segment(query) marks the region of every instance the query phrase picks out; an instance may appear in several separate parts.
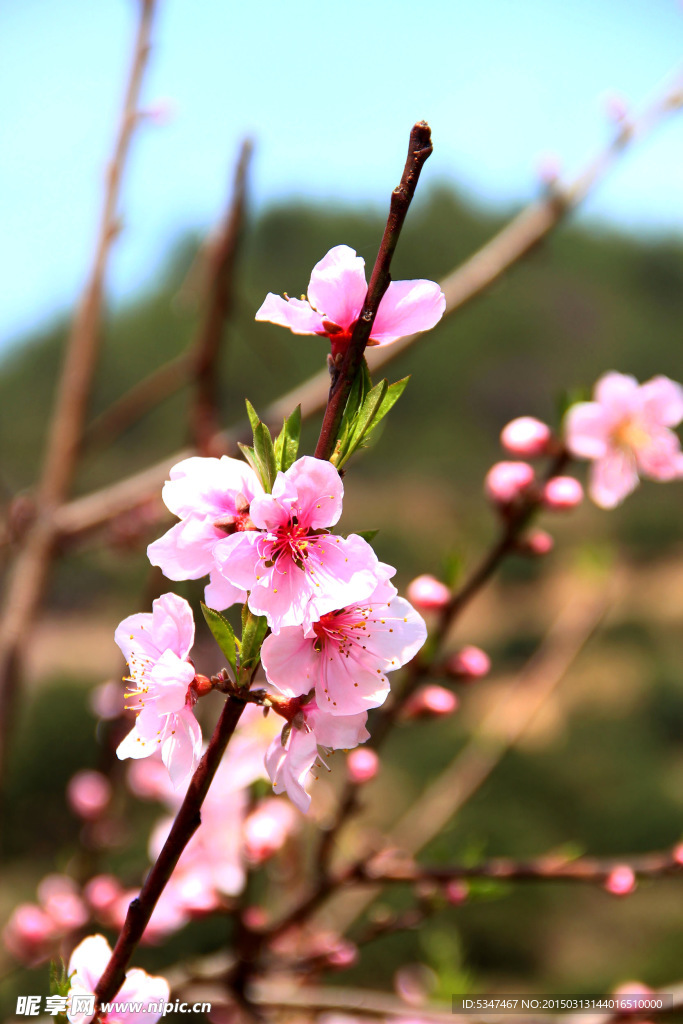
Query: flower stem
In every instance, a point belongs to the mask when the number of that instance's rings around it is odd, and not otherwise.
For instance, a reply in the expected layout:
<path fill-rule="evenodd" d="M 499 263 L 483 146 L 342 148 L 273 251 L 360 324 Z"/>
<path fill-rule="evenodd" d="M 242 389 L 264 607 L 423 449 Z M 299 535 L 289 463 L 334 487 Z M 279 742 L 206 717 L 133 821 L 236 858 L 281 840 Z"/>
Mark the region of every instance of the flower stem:
<path fill-rule="evenodd" d="M 423 164 L 432 152 L 431 131 L 427 123 L 423 121 L 414 125 L 410 135 L 408 154 L 401 181 L 392 193 L 389 214 L 364 303 L 339 369 L 334 371 L 321 431 L 315 452 L 316 459 L 329 459 L 333 453 L 345 405 L 354 380 L 359 370 L 363 356 L 381 300 L 390 284 L 390 266 L 403 224 L 415 191 Z"/>

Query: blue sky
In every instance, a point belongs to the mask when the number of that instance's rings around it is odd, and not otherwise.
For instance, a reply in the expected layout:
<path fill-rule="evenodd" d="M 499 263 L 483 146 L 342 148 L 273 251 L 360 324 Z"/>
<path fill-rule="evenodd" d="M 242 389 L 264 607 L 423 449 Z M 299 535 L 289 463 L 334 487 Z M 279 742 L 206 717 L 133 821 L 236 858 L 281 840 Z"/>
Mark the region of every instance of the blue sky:
<path fill-rule="evenodd" d="M 144 100 L 149 103 L 169 97 L 177 111 L 167 126 L 146 125 L 137 138 L 122 200 L 125 228 L 111 266 L 110 293 L 121 302 L 153 280 L 171 241 L 184 229 L 210 225 L 223 205 L 238 139 L 247 131 L 257 139 L 252 192 L 256 207 L 293 195 L 383 205 L 402 168 L 410 124 L 424 116 L 432 126 L 435 148 L 423 181 L 450 180 L 481 202 L 512 206 L 533 196 L 537 161 L 544 152 L 556 152 L 567 170 L 577 169 L 608 136 L 602 97 L 614 90 L 636 104 L 650 96 L 682 60 L 683 10 L 677 0 L 408 0 L 263 0 L 237 4 L 226 0 L 161 0 Z M 0 345 L 5 345 L 69 307 L 80 289 L 92 248 L 104 164 L 109 151 L 134 29 L 135 0 L 0 0 L 0 182 L 3 212 L 0 240 Z M 622 162 L 589 203 L 584 214 L 634 230 L 683 232 L 683 118 L 674 118 Z"/>

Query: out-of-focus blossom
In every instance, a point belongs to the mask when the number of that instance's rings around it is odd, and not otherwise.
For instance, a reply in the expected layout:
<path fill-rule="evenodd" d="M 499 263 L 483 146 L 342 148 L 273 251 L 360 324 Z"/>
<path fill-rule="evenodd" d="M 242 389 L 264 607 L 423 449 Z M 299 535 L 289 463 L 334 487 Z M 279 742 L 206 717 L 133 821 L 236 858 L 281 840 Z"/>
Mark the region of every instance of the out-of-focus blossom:
<path fill-rule="evenodd" d="M 595 386 L 593 401 L 575 404 L 568 410 L 565 427 L 567 448 L 574 456 L 592 460 L 589 489 L 590 496 L 596 504 L 607 509 L 617 506 L 637 487 L 640 475 L 659 481 L 668 481 L 683 476 L 683 458 L 679 439 L 672 429 L 683 420 L 683 388 L 666 377 L 658 376 L 640 386 L 633 376 L 610 372 L 602 377 Z"/>
<path fill-rule="evenodd" d="M 454 713 L 458 707 L 458 699 L 452 692 L 443 687 L 434 684 L 430 684 L 418 688 L 407 700 L 403 709 L 403 716 L 409 719 L 427 717 L 443 717 Z"/>
<path fill-rule="evenodd" d="M 534 417 L 524 416 L 513 420 L 504 427 L 501 433 L 501 442 L 504 448 L 511 454 L 525 458 L 533 458 L 546 454 L 552 435 L 550 427 Z"/>
<path fill-rule="evenodd" d="M 347 758 L 347 774 L 350 781 L 358 786 L 364 784 L 375 778 L 378 773 L 380 764 L 378 756 L 374 750 L 364 747 L 358 747 L 350 752 Z"/>
<path fill-rule="evenodd" d="M 435 577 L 427 573 L 414 578 L 408 586 L 406 592 L 408 599 L 419 609 L 425 611 L 441 609 L 448 604 L 451 596 L 449 588 Z"/>
<path fill-rule="evenodd" d="M 549 188 L 557 184 L 562 172 L 562 165 L 560 159 L 556 153 L 548 152 L 541 155 L 538 159 L 536 165 L 536 169 L 539 181 L 545 188 Z"/>
<path fill-rule="evenodd" d="M 123 714 L 125 702 L 119 681 L 108 680 L 95 688 L 90 695 L 89 701 L 91 709 L 96 716 L 104 720 L 113 720 Z"/>
<path fill-rule="evenodd" d="M 568 476 L 558 476 L 550 479 L 543 487 L 542 498 L 545 507 L 553 511 L 568 511 L 578 506 L 583 499 L 583 489 L 580 483 L 575 478 Z"/>
<path fill-rule="evenodd" d="M 13 957 L 21 962 L 29 965 L 50 955 L 52 941 L 58 935 L 54 921 L 42 908 L 34 904 L 22 903 L 14 909 L 2 933 L 4 945 Z"/>
<path fill-rule="evenodd" d="M 70 806 L 76 814 L 86 820 L 95 820 L 105 811 L 111 798 L 111 786 L 108 779 L 102 773 L 92 770 L 84 770 L 77 773 L 72 777 L 67 786 L 67 798 Z"/>
<path fill-rule="evenodd" d="M 201 729 L 192 712 L 194 700 L 190 687 L 196 672 L 188 658 L 194 639 L 194 622 L 191 609 L 187 602 L 173 593 L 168 593 L 153 602 L 153 612 L 129 616 L 116 628 L 115 639 L 128 662 L 131 685 L 127 692 L 128 708 L 139 712 L 134 727 L 117 748 L 117 754 L 121 759 L 147 757 L 159 749 L 174 786 L 178 787 L 187 782 L 198 763 L 201 753 Z"/>
<path fill-rule="evenodd" d="M 367 292 L 364 260 L 346 245 L 337 245 L 313 269 L 308 288 L 308 299 L 284 298 L 270 292 L 254 318 L 258 321 L 268 321 L 287 328 L 297 335 L 317 335 L 329 338 L 333 356 L 345 351 L 362 308 Z M 445 311 L 446 299 L 438 284 L 425 280 L 392 281 L 381 301 L 371 331 L 369 345 L 387 345 L 402 337 L 430 329 L 438 323 Z"/>
<path fill-rule="evenodd" d="M 261 863 L 280 850 L 295 827 L 298 817 L 294 808 L 288 802 L 271 797 L 260 802 L 254 811 L 245 820 L 243 830 L 246 854 L 251 862 L 257 864 Z"/>
<path fill-rule="evenodd" d="M 86 997 L 94 994 L 97 985 L 108 964 L 112 951 L 103 935 L 93 935 L 83 940 L 72 953 L 68 968 L 70 983 L 68 998 L 67 1016 L 71 1024 L 86 1024 L 93 1019 L 93 1013 L 76 1012 L 71 1001 L 75 997 L 82 996 Z M 154 1024 L 162 1016 L 163 1010 L 150 1011 L 145 1008 L 151 1003 L 159 1004 L 168 1002 L 170 994 L 169 985 L 163 977 L 150 976 L 142 969 L 131 969 L 126 972 L 125 979 L 114 1000 L 120 1005 L 128 1003 L 142 1004 L 142 1009 L 138 1007 L 112 1011 L 101 1018 L 103 1023 L 114 1024 Z"/>
<path fill-rule="evenodd" d="M 485 479 L 485 492 L 491 501 L 501 505 L 508 505 L 517 500 L 520 496 L 532 483 L 534 479 L 534 470 L 528 463 L 517 461 L 502 461 L 495 464 L 489 471 Z"/>
<path fill-rule="evenodd" d="M 617 865 L 609 874 L 604 884 L 605 889 L 613 895 L 627 895 L 634 891 L 636 887 L 636 877 L 632 869 L 627 865 Z"/>
<path fill-rule="evenodd" d="M 370 545 L 357 534 L 344 538 L 330 534 L 327 529 L 337 523 L 342 512 L 343 486 L 339 472 L 327 461 L 305 456 L 298 460 L 284 473 L 278 473 L 271 493 L 256 498 L 250 505 L 250 517 L 256 529 L 227 536 L 216 545 L 214 552 L 222 573 L 234 585 L 249 591 L 249 607 L 254 614 L 265 615 L 274 634 L 287 626 L 303 625 L 308 627 L 326 613 L 353 601 L 367 598 L 377 586 L 378 561 Z"/>
<path fill-rule="evenodd" d="M 410 661 L 425 642 L 427 632 L 423 619 L 407 601 L 397 596 L 395 589 L 385 578 L 364 601 L 358 601 L 323 615 L 308 630 L 301 626 L 285 627 L 266 638 L 261 651 L 262 663 L 269 682 L 286 695 L 301 696 L 315 688 L 317 706 L 330 715 L 353 715 L 381 705 L 390 691 L 386 675 Z M 380 566 L 382 573 L 393 572 L 390 567 Z"/>
<path fill-rule="evenodd" d="M 487 653 L 480 648 L 473 645 L 467 645 L 451 656 L 447 663 L 447 669 L 450 674 L 465 681 L 478 679 L 487 675 L 491 667 L 491 662 Z"/>
<path fill-rule="evenodd" d="M 469 895 L 469 888 L 466 881 L 455 879 L 448 882 L 445 888 L 446 897 L 449 903 L 456 906 L 463 904 L 467 899 Z"/>
<path fill-rule="evenodd" d="M 90 879 L 83 888 L 83 896 L 87 903 L 98 916 L 106 915 L 114 906 L 122 893 L 122 885 L 114 875 L 99 875 Z"/>
<path fill-rule="evenodd" d="M 82 926 L 88 920 L 88 913 L 75 882 L 66 875 L 52 874 L 43 878 L 37 889 L 37 894 L 41 904 L 48 915 L 53 921 L 57 929 L 63 933 L 67 933 Z"/>
<path fill-rule="evenodd" d="M 547 531 L 540 529 L 534 529 L 518 543 L 518 550 L 522 553 L 537 556 L 543 556 L 548 554 L 554 547 L 554 538 Z"/>

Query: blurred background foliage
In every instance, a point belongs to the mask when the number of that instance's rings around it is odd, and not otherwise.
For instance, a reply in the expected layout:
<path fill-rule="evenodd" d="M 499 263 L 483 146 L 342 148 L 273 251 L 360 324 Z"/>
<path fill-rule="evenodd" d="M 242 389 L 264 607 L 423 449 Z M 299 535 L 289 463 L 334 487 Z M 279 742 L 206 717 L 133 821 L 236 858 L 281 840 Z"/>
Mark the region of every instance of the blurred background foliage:
<path fill-rule="evenodd" d="M 589 578 L 601 583 L 617 565 L 626 570 L 615 606 L 578 658 L 527 740 L 508 755 L 426 855 L 445 862 L 473 854 L 531 856 L 572 843 L 584 852 L 614 856 L 664 847 L 680 839 L 683 804 L 683 524 L 680 513 L 683 484 L 645 485 L 622 508 L 607 514 L 587 504 L 571 517 L 544 522 L 557 537 L 556 552 L 542 565 L 514 558 L 491 590 L 467 615 L 450 643 L 479 642 L 493 655 L 493 678 L 462 694 L 462 712 L 445 721 L 400 727 L 392 738 L 369 818 L 392 819 L 463 746 L 480 705 L 494 699 L 496 684 L 519 671 L 564 603 Z M 555 423 L 564 390 L 590 388 L 599 374 L 612 368 L 645 379 L 657 373 L 682 377 L 683 247 L 677 239 L 635 237 L 566 226 L 491 291 L 422 339 L 388 368 L 390 381 L 411 373 L 413 379 L 376 445 L 350 465 L 343 529 L 380 529 L 375 542 L 380 557 L 398 566 L 400 586 L 422 571 L 440 573 L 449 554 L 471 566 L 496 529 L 481 496 L 482 475 L 499 454 L 498 431 L 509 419 L 527 413 Z M 441 997 L 464 988 L 599 991 L 634 977 L 656 986 L 680 977 L 683 958 L 680 881 L 645 884 L 623 901 L 596 889 L 554 884 L 478 891 L 462 907 L 445 907 L 419 930 L 368 945 L 359 965 L 334 981 L 390 988 L 397 963 L 422 962 L 435 972 Z M 112 639 L 115 623 L 170 585 L 150 575 L 142 544 L 132 548 L 87 548 L 66 553 L 53 576 L 47 616 L 31 653 L 29 693 L 18 724 L 3 830 L 0 916 L 4 919 L 19 899 L 32 899 L 36 882 L 47 870 L 78 870 L 79 825 L 65 806 L 64 787 L 77 768 L 101 764 L 96 722 L 86 703 L 89 688 L 120 669 Z M 382 211 L 297 203 L 272 208 L 248 226 L 241 255 L 234 314 L 226 329 L 220 381 L 224 425 L 242 420 L 245 394 L 258 409 L 322 366 L 326 352 L 321 339 L 301 337 L 252 319 L 266 292 L 304 293 L 312 266 L 333 244 L 350 243 L 371 265 L 383 224 Z M 180 239 L 156 288 L 133 304 L 110 310 L 92 415 L 187 345 L 197 321 L 186 280 L 199 240 Z M 0 365 L 0 433 L 2 489 L 8 496 L 29 487 L 36 478 L 67 325 L 61 322 L 24 341 Z M 502 221 L 463 201 L 445 185 L 422 197 L 412 211 L 394 263 L 394 278 L 440 278 L 490 237 Z M 180 391 L 110 446 L 84 457 L 78 490 L 105 485 L 185 445 L 187 391 Z M 139 966 L 162 969 L 178 955 L 220 946 L 227 930 L 221 922 L 207 929 L 195 923 L 165 946 L 140 951 Z M 144 844 L 133 826 L 155 816 L 147 806 L 125 813 L 126 827 L 108 862 L 135 885 L 145 866 Z M 47 972 L 13 972 L 0 986 L 0 1005 L 9 1013 L 15 993 L 44 990 Z M 397 888 L 381 900 L 399 906 L 407 895 Z M 311 451 L 318 423 L 305 430 L 305 450 Z M 197 585 L 177 588 L 197 603 Z"/>

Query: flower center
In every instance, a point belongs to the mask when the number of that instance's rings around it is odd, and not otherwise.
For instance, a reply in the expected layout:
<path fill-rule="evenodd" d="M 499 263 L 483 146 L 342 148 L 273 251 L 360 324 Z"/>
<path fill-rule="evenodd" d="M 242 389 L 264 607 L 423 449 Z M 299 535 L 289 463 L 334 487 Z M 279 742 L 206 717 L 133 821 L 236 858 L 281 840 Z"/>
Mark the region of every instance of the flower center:
<path fill-rule="evenodd" d="M 348 656 L 354 644 L 362 644 L 367 635 L 367 622 L 368 610 L 356 607 L 352 609 L 343 609 L 323 615 L 319 621 L 313 623 L 313 629 L 316 635 L 315 650 L 321 652 L 325 643 L 335 645 L 339 654 L 343 656 Z"/>
<path fill-rule="evenodd" d="M 306 561 L 310 553 L 310 544 L 316 542 L 319 533 L 299 524 L 297 516 L 292 516 L 290 520 L 275 531 L 274 538 L 269 547 L 269 556 L 265 563 L 266 567 L 271 567 L 283 557 L 290 559 L 301 571 L 306 571 Z"/>
<path fill-rule="evenodd" d="M 616 426 L 612 433 L 612 438 L 613 442 L 616 446 L 636 451 L 645 447 L 649 442 L 650 438 L 646 429 L 636 420 L 628 418 L 624 420 Z"/>

